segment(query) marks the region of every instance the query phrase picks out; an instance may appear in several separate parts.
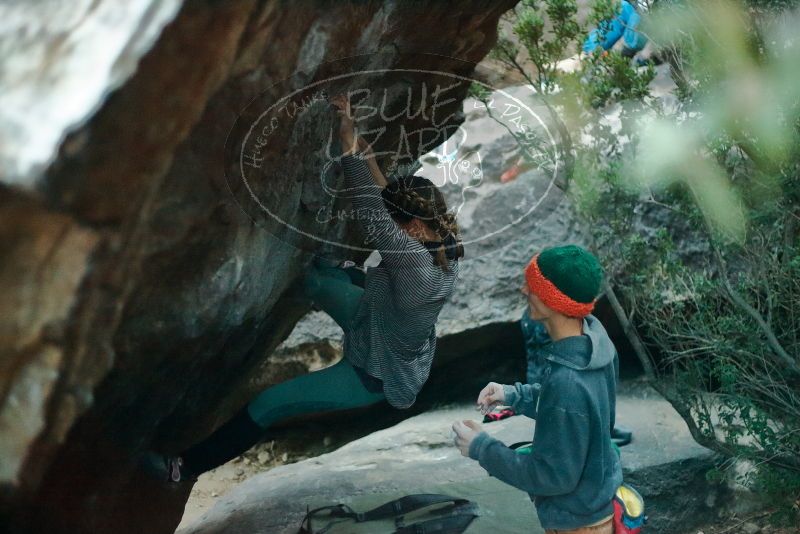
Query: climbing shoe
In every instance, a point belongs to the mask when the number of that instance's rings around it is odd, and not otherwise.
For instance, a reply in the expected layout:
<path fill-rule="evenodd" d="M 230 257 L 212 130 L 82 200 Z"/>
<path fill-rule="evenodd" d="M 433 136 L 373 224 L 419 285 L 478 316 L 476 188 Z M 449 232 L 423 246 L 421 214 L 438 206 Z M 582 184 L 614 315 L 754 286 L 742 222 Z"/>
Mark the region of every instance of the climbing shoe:
<path fill-rule="evenodd" d="M 192 476 L 184 466 L 182 458 L 173 456 L 169 456 L 151 451 L 149 451 L 142 456 L 140 464 L 144 471 L 153 477 L 162 481 L 176 483 L 189 480 L 196 480 L 196 477 Z"/>
<path fill-rule="evenodd" d="M 612 440 L 617 447 L 621 447 L 631 443 L 632 439 L 632 430 L 622 426 L 615 426 L 612 430 L 611 434 Z"/>

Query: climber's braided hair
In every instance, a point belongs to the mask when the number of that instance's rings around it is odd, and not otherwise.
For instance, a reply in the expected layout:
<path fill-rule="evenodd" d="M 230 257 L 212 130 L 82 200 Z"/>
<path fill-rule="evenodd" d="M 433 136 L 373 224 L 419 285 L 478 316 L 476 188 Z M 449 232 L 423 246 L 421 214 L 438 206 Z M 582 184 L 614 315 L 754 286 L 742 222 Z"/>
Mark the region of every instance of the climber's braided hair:
<path fill-rule="evenodd" d="M 435 264 L 445 270 L 449 270 L 448 258 L 457 259 L 463 257 L 464 251 L 461 241 L 455 215 L 449 212 L 443 195 L 439 189 L 429 180 L 419 175 L 400 176 L 398 180 L 388 185 L 382 192 L 383 201 L 390 215 L 399 223 L 408 223 L 414 218 L 418 218 L 441 238 L 442 244 L 435 253 Z"/>

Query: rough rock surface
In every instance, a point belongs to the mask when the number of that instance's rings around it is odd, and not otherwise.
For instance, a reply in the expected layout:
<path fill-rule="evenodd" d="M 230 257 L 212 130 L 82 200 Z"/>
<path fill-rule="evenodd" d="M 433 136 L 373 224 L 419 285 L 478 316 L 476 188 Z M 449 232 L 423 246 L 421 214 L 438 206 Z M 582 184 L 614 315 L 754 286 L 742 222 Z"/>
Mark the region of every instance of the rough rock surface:
<path fill-rule="evenodd" d="M 238 113 L 257 95 L 277 98 L 304 83 L 335 74 L 349 65 L 330 60 L 375 52 L 360 66 L 403 67 L 407 52 L 433 52 L 418 68 L 467 75 L 494 43 L 498 16 L 514 1 L 325 3 L 260 1 L 128 2 L 125 9 L 104 0 L 84 4 L 59 25 L 46 5 L 17 1 L 12 10 L 19 40 L 2 38 L 2 88 L 15 87 L 15 100 L 4 99 L 0 123 L 0 255 L 0 524 L 6 532 L 170 532 L 178 522 L 188 487 L 167 488 L 146 478 L 135 465 L 141 452 L 152 448 L 175 453 L 209 432 L 258 388 L 301 372 L 301 366 L 269 356 L 308 306 L 284 295 L 317 246 L 291 247 L 251 222 L 232 202 L 225 178 L 225 139 Z M 257 187 L 282 202 L 282 215 L 300 228 L 313 224 L 307 208 L 320 202 L 321 191 L 306 177 L 318 174 L 319 156 L 333 118 L 319 105 L 297 115 L 296 130 L 266 148 Z M 30 118 L 51 121 L 37 142 L 35 154 L 14 161 L 15 147 L 38 126 L 35 122 L 22 126 L 9 106 L 24 105 Z M 357 240 L 351 224 L 337 223 L 326 226 L 324 237 L 345 242 Z M 463 84 L 443 110 L 457 111 L 468 88 Z M 402 120 L 386 132 L 387 145 L 398 137 Z M 28 31 L 35 33 L 36 54 L 28 57 Z M 101 61 L 85 52 L 106 46 Z M 83 81 L 86 93 L 77 98 L 71 88 Z M 113 43 L 104 37 L 106 30 L 115 34 Z M 20 131 L 17 144 L 5 142 Z M 56 155 L 51 151 L 66 132 Z"/>
<path fill-rule="evenodd" d="M 0 48 L 4 57 L 0 77 L 3 99 L 0 105 L 0 163 L 5 181 L 34 188 L 45 165 L 50 162 L 67 129 L 84 120 L 97 108 L 108 93 L 122 84 L 136 69 L 138 61 L 158 37 L 164 25 L 174 18 L 181 4 L 181 0 L 134 0 L 122 3 L 106 1 L 80 0 L 69 2 L 52 1 L 35 3 L 22 0 L 11 0 L 0 6 L 3 31 L 0 35 Z"/>
<path fill-rule="evenodd" d="M 466 496 L 484 504 L 484 516 L 502 516 L 502 528 L 480 529 L 476 522 L 475 532 L 541 532 L 528 496 L 491 478 L 476 462 L 466 459 L 453 447 L 450 426 L 455 419 L 476 419 L 476 412 L 469 406 L 450 406 L 428 412 L 349 444 L 332 453 L 275 469 L 247 480 L 222 497 L 214 507 L 193 524 L 179 530 L 179 534 L 250 533 L 288 534 L 296 531 L 307 505 L 311 507 L 343 502 L 362 510 L 366 497 L 372 503 L 377 499 L 375 494 L 384 494 L 387 501 L 405 494 L 423 492 L 466 492 Z M 618 401 L 618 422 L 634 429 L 634 442 L 622 449 L 625 479 L 641 491 L 646 501 L 649 519 L 648 530 L 665 534 L 684 534 L 701 522 L 715 516 L 724 517 L 737 502 L 728 485 L 709 483 L 704 473 L 714 465 L 715 457 L 711 452 L 695 444 L 681 418 L 656 392 L 638 383 L 622 384 Z M 508 444 L 531 439 L 534 422 L 523 416 L 485 425 L 487 431 Z M 502 499 L 484 497 L 504 491 Z"/>

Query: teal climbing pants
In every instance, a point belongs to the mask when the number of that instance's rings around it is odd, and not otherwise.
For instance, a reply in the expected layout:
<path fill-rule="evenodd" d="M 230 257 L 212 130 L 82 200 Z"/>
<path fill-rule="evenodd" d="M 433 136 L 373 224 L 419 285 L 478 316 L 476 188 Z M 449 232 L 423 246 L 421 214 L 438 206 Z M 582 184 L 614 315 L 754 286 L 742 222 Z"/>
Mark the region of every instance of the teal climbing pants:
<path fill-rule="evenodd" d="M 266 389 L 250 402 L 247 409 L 250 416 L 261 428 L 266 428 L 279 421 L 293 417 L 324 412 L 345 410 L 368 406 L 385 400 L 383 393 L 370 392 L 365 387 L 352 365 L 344 357 L 339 363 L 327 368 L 294 378 Z M 337 324 L 345 330 L 349 328 L 356 313 L 364 290 L 353 282 L 350 276 L 342 269 L 314 264 L 303 281 L 303 291 L 320 309 L 332 317 Z"/>

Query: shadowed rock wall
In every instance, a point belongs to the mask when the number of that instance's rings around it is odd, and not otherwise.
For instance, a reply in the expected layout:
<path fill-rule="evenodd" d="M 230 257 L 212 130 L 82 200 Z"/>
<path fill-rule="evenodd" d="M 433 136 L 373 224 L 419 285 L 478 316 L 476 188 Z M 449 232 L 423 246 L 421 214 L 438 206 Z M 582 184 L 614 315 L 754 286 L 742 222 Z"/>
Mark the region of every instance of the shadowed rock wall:
<path fill-rule="evenodd" d="M 43 54 L 26 58 L 26 48 L 8 48 L 2 62 L 28 61 L 31 66 L 16 79 L 0 78 L 4 87 L 43 95 L 26 103 L 33 121 L 42 106 L 78 108 L 53 127 L 66 134 L 49 166 L 10 161 L 3 151 L 0 203 L 0 525 L 17 532 L 171 532 L 178 523 L 189 485 L 166 487 L 148 479 L 136 467 L 136 458 L 145 450 L 179 451 L 208 433 L 242 404 L 248 395 L 257 369 L 262 385 L 287 378 L 286 369 L 262 377 L 264 361 L 307 310 L 307 304 L 284 297 L 287 290 L 311 259 L 314 245 L 295 248 L 267 233 L 235 206 L 225 179 L 224 141 L 239 112 L 255 97 L 276 99 L 304 83 L 335 75 L 352 64 L 333 60 L 371 52 L 369 67 L 401 68 L 414 51 L 437 54 L 412 67 L 467 75 L 494 43 L 498 16 L 514 1 L 335 2 L 193 1 L 167 8 L 156 2 L 138 2 L 139 10 L 115 11 L 113 34 L 128 32 L 104 64 L 111 74 L 99 82 L 88 77 L 93 67 L 79 44 L 101 32 L 109 19 L 108 1 L 86 3 L 71 27 L 40 26 L 36 38 L 46 44 Z M 313 222 L 308 210 L 322 194 L 316 182 L 321 148 L 327 140 L 333 116 L 318 107 L 308 111 L 314 120 L 297 120 L 299 130 L 266 148 L 257 187 L 284 201 L 281 214 L 301 229 Z M 66 90 L 82 80 L 59 84 L 80 64 L 95 91 L 82 101 Z M 45 16 L 20 0 L 13 23 L 22 29 Z M 324 237 L 345 242 L 360 239 L 351 224 L 330 224 Z M 6 147 L 20 130 L 6 119 L 14 112 L 7 107 L 1 112 L 0 143 Z M 453 91 L 457 98 L 449 107 L 458 112 L 467 84 Z M 398 136 L 398 122 L 385 135 L 387 145 Z"/>

